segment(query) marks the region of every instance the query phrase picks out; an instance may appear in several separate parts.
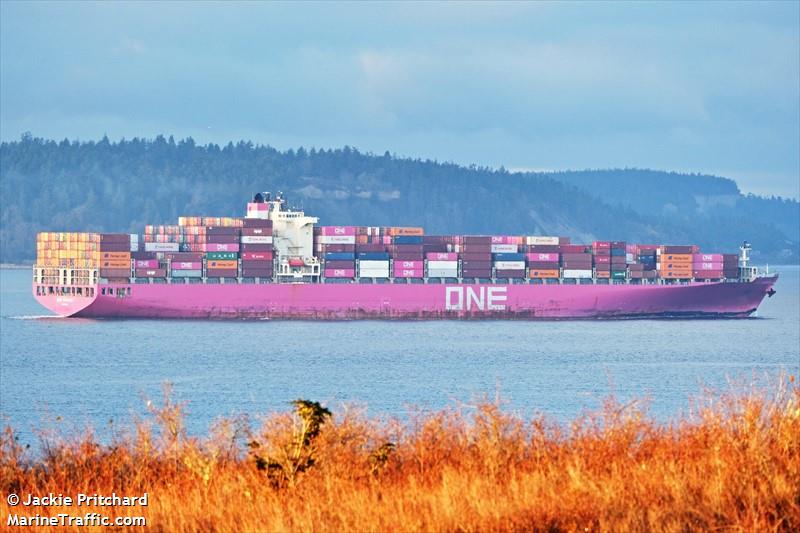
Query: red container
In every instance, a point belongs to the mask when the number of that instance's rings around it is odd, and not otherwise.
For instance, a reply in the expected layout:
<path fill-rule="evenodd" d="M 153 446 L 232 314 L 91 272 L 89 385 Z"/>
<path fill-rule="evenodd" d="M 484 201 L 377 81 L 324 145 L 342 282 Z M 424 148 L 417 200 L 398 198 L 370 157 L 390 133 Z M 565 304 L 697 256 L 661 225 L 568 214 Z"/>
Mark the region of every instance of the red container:
<path fill-rule="evenodd" d="M 496 277 L 501 278 L 525 278 L 525 269 L 515 269 L 511 270 L 497 269 L 496 272 Z"/>
<path fill-rule="evenodd" d="M 273 235 L 272 228 L 271 226 L 269 227 L 245 227 L 241 229 L 241 236 L 269 236 Z"/>
<path fill-rule="evenodd" d="M 130 235 L 123 233 L 104 233 L 99 235 L 99 240 L 101 244 L 110 243 L 121 243 L 130 244 Z"/>
<path fill-rule="evenodd" d="M 672 245 L 668 246 L 662 246 L 661 248 L 662 254 L 693 254 L 695 251 L 695 247 L 690 245 L 681 245 L 677 246 Z"/>
<path fill-rule="evenodd" d="M 130 275 L 130 269 L 114 268 L 110 268 L 106 269 L 102 267 L 99 271 L 99 276 L 103 278 L 128 278 Z"/>
<path fill-rule="evenodd" d="M 273 254 L 272 250 L 267 252 L 242 252 L 241 255 L 242 260 L 267 260 L 271 262 L 273 258 Z"/>
<path fill-rule="evenodd" d="M 324 276 L 330 278 L 351 278 L 355 277 L 355 269 L 332 269 L 326 268 L 324 271 Z"/>
<path fill-rule="evenodd" d="M 238 275 L 238 269 L 207 269 L 205 276 L 215 278 L 215 277 L 224 278 L 236 278 Z"/>
<path fill-rule="evenodd" d="M 203 257 L 203 253 L 185 252 L 175 252 L 171 253 L 166 253 L 164 257 L 169 259 L 173 261 L 192 262 L 202 261 Z"/>
<path fill-rule="evenodd" d="M 596 265 L 595 268 L 596 271 L 610 272 L 611 270 L 611 265 L 609 264 L 604 264 L 600 265 Z"/>
<path fill-rule="evenodd" d="M 626 257 L 624 256 L 611 256 L 610 264 L 613 266 L 620 266 L 624 267 L 626 264 Z"/>
<path fill-rule="evenodd" d="M 539 269 L 544 270 L 557 269 L 559 265 L 557 262 L 541 261 L 528 261 L 527 266 L 532 269 Z"/>
<path fill-rule="evenodd" d="M 101 242 L 99 245 L 99 250 L 102 252 L 130 252 L 130 242 L 123 242 L 112 241 L 108 242 Z"/>
<path fill-rule="evenodd" d="M 240 248 L 242 252 L 270 252 L 273 250 L 273 246 L 270 244 L 241 244 Z"/>
<path fill-rule="evenodd" d="M 491 261 L 492 257 L 491 253 L 461 253 L 460 258 L 465 261 Z"/>
<path fill-rule="evenodd" d="M 562 267 L 566 270 L 591 270 L 593 265 L 591 261 L 577 260 L 573 260 L 569 261 L 562 261 Z"/>
<path fill-rule="evenodd" d="M 355 244 L 355 252 L 386 252 L 386 245 L 379 243 L 365 243 L 363 244 Z"/>
<path fill-rule="evenodd" d="M 611 242 L 609 241 L 594 241 L 592 245 L 593 250 L 610 250 L 611 246 Z"/>
<path fill-rule="evenodd" d="M 462 272 L 462 277 L 473 278 L 491 278 L 491 269 L 463 269 Z"/>
<path fill-rule="evenodd" d="M 630 272 L 639 272 L 644 271 L 644 265 L 642 264 L 631 264 L 627 265 L 627 267 Z"/>
<path fill-rule="evenodd" d="M 404 261 L 394 260 L 394 268 L 411 269 L 420 269 L 420 270 L 424 268 L 424 262 L 420 260 L 421 261 Z"/>
<path fill-rule="evenodd" d="M 394 253 L 390 256 L 396 261 L 422 261 L 424 257 L 422 253 L 414 253 L 407 252 L 403 253 Z"/>
<path fill-rule="evenodd" d="M 611 264 L 611 256 L 594 256 L 594 263 L 600 265 Z"/>
<path fill-rule="evenodd" d="M 166 278 L 166 269 L 162 268 L 151 269 L 149 268 L 145 269 L 141 269 L 137 268 L 135 271 L 135 276 L 137 277 Z"/>
<path fill-rule="evenodd" d="M 259 268 L 272 268 L 273 264 L 271 260 L 267 261 L 261 260 L 242 260 L 241 264 L 244 269 L 244 267 Z"/>
<path fill-rule="evenodd" d="M 479 261 L 471 260 L 469 261 L 463 261 L 461 266 L 465 269 L 486 269 L 491 270 L 492 266 L 492 261 Z"/>
<path fill-rule="evenodd" d="M 396 253 L 423 253 L 423 245 L 419 244 L 394 244 L 389 247 L 389 250 Z"/>
<path fill-rule="evenodd" d="M 693 262 L 700 263 L 724 263 L 723 254 L 693 254 Z"/>
<path fill-rule="evenodd" d="M 145 269 L 151 269 L 158 268 L 159 264 L 159 261 L 155 259 L 151 259 L 147 260 L 134 260 L 134 264 L 135 268 L 140 269 L 140 268 Z"/>
<path fill-rule="evenodd" d="M 134 251 L 136 252 L 131 252 L 131 259 L 141 260 L 156 259 L 157 257 L 156 252 Z"/>
<path fill-rule="evenodd" d="M 491 236 L 464 236 L 461 238 L 461 242 L 466 245 L 474 244 L 479 245 L 491 245 L 492 241 Z"/>
<path fill-rule="evenodd" d="M 239 235 L 229 234 L 218 234 L 214 235 L 210 234 L 206 236 L 206 243 L 220 243 L 224 244 L 233 243 L 239 243 L 240 237 Z"/>
<path fill-rule="evenodd" d="M 556 254 L 561 252 L 561 245 L 528 245 L 526 250 L 530 253 L 556 253 Z"/>
<path fill-rule="evenodd" d="M 725 276 L 722 269 L 717 270 L 693 270 L 693 277 L 700 279 L 719 279 Z"/>
<path fill-rule="evenodd" d="M 587 261 L 592 262 L 592 255 L 589 253 L 562 253 L 561 256 L 562 261 Z"/>
<path fill-rule="evenodd" d="M 587 253 L 588 245 L 572 244 L 568 245 L 559 245 L 559 252 L 563 254 L 568 253 Z"/>
<path fill-rule="evenodd" d="M 251 218 L 243 218 L 243 228 L 272 228 L 273 224 L 272 220 L 267 219 Z"/>
<path fill-rule="evenodd" d="M 318 245 L 321 252 L 344 253 L 351 252 L 355 251 L 355 244 L 328 244 L 326 245 Z"/>
<path fill-rule="evenodd" d="M 207 236 L 211 236 L 230 235 L 238 236 L 240 233 L 240 228 L 236 227 L 220 226 L 209 226 L 205 228 L 205 232 Z"/>
<path fill-rule="evenodd" d="M 242 277 L 266 277 L 264 278 L 272 277 L 273 273 L 273 268 L 252 268 L 254 267 L 244 268 L 243 266 L 242 273 Z"/>
<path fill-rule="evenodd" d="M 330 261 L 325 261 L 325 265 L 324 265 L 326 269 L 355 269 L 355 262 L 353 261 L 329 260 Z"/>

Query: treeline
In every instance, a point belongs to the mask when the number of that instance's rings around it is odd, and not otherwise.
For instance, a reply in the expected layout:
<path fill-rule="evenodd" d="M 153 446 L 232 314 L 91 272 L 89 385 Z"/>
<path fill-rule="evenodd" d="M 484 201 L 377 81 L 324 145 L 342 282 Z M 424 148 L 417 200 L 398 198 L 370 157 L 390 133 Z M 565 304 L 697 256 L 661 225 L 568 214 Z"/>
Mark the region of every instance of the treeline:
<path fill-rule="evenodd" d="M 482 167 L 359 152 L 355 148 L 279 150 L 250 142 L 198 145 L 191 139 L 165 138 L 88 142 L 46 140 L 26 134 L 18 141 L 0 143 L 0 191 L 3 197 L 0 218 L 0 262 L 29 262 L 34 256 L 36 231 L 112 231 L 141 232 L 145 224 L 175 223 L 179 215 L 240 215 L 255 191 L 283 191 L 291 204 L 319 217 L 322 224 L 423 225 L 428 233 L 494 233 L 570 235 L 575 241 L 610 239 L 641 242 L 696 243 L 710 251 L 735 251 L 744 238 L 754 243 L 758 260 L 797 263 L 800 256 L 800 205 L 798 201 L 742 195 L 731 179 L 631 169 L 552 173 L 514 173 Z"/>

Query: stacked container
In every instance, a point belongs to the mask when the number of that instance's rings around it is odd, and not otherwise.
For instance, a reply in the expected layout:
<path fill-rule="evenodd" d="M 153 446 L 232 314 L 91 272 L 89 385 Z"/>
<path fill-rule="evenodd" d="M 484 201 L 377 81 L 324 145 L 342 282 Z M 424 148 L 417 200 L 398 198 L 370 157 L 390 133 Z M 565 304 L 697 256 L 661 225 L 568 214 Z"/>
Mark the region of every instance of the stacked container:
<path fill-rule="evenodd" d="M 526 258 L 524 253 L 514 252 L 505 252 L 503 253 L 493 253 L 492 256 L 496 277 L 508 279 L 515 278 L 524 278 L 526 271 Z"/>
<path fill-rule="evenodd" d="M 425 274 L 424 263 L 424 243 L 420 228 L 391 228 L 396 231 L 402 229 L 404 234 L 394 234 L 391 247 L 392 269 L 392 275 L 396 278 L 423 278 Z M 407 234 L 412 231 L 420 234 Z"/>
<path fill-rule="evenodd" d="M 723 277 L 723 258 L 722 254 L 701 254 L 697 253 L 692 255 L 692 265 L 693 277 L 697 279 L 719 279 Z"/>
<path fill-rule="evenodd" d="M 175 278 L 198 278 L 202 277 L 203 258 L 203 254 L 199 252 L 176 252 L 164 254 L 165 259 L 168 261 L 169 267 L 170 277 Z M 137 260 L 137 264 L 146 262 L 146 260 Z"/>
<path fill-rule="evenodd" d="M 610 277 L 613 279 L 625 279 L 627 275 L 627 244 L 622 241 L 612 241 L 610 244 Z"/>
<path fill-rule="evenodd" d="M 240 240 L 240 250 L 242 277 L 249 278 L 272 278 L 274 270 L 273 220 L 257 218 L 245 218 L 241 229 Z"/>
<path fill-rule="evenodd" d="M 113 279 L 117 281 L 129 281 L 131 274 L 131 241 L 130 234 L 99 234 L 99 249 L 100 253 L 99 274 L 101 278 Z M 161 275 L 161 270 L 155 269 L 153 277 L 165 277 L 165 274 Z"/>
<path fill-rule="evenodd" d="M 691 279 L 693 276 L 693 254 L 696 248 L 692 246 L 661 246 L 657 251 L 658 268 L 660 277 L 664 279 Z"/>
<path fill-rule="evenodd" d="M 427 276 L 437 278 L 458 278 L 458 254 L 454 252 L 427 252 L 425 256 L 427 264 Z"/>
<path fill-rule="evenodd" d="M 722 254 L 723 272 L 723 276 L 728 279 L 737 279 L 739 276 L 739 258 L 737 254 Z"/>
<path fill-rule="evenodd" d="M 492 255 L 491 251 L 492 243 L 492 238 L 489 236 L 463 236 L 459 247 L 461 260 L 461 273 L 463 278 L 491 278 L 492 274 Z"/>

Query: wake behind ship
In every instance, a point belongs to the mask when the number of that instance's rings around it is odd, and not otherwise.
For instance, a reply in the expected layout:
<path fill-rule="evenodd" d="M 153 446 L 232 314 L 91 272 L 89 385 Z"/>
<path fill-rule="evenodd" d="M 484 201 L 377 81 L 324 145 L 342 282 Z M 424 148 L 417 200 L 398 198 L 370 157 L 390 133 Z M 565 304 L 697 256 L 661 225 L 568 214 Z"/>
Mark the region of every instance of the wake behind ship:
<path fill-rule="evenodd" d="M 687 318 L 746 317 L 755 312 L 765 296 L 772 296 L 777 276 L 764 276 L 748 264 L 750 247 L 745 243 L 738 254 L 704 253 L 696 246 L 647 245 L 613 241 L 573 244 L 567 237 L 524 235 L 425 235 L 421 227 L 317 226 L 318 219 L 288 208 L 284 197 L 258 193 L 247 206 L 246 217 L 180 217 L 177 225 L 146 226 L 142 234 L 61 233 L 47 232 L 37 235 L 37 258 L 33 274 L 33 295 L 43 306 L 62 316 L 113 318 L 372 319 L 572 319 L 676 317 Z"/>

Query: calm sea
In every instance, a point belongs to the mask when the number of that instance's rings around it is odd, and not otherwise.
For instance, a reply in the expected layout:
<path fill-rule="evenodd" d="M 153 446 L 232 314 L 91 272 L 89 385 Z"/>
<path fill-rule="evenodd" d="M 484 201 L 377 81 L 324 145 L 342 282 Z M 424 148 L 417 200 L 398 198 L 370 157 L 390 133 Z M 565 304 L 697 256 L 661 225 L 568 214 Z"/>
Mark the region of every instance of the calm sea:
<path fill-rule="evenodd" d="M 564 423 L 586 409 L 596 408 L 609 393 L 621 399 L 648 398 L 652 415 L 666 421 L 689 409 L 689 399 L 704 387 L 727 390 L 731 382 L 771 383 L 782 372 L 797 374 L 800 363 L 800 268 L 778 267 L 781 276 L 775 297 L 765 300 L 756 318 L 740 320 L 672 320 L 515 322 L 328 322 L 129 321 L 50 318 L 30 295 L 30 270 L 0 270 L 0 412 L 25 440 L 35 444 L 34 428 L 51 427 L 58 416 L 75 426 L 90 424 L 102 435 L 110 419 L 121 425 L 144 412 L 146 398 L 160 399 L 162 383 L 172 382 L 176 400 L 187 401 L 189 431 L 200 435 L 216 417 L 245 413 L 252 416 L 287 409 L 294 398 L 319 399 L 337 411 L 347 402 L 365 405 L 370 415 L 406 416 L 411 407 L 427 410 L 470 403 L 483 395 L 494 397 L 498 390 L 509 410 L 526 415 L 542 412 Z"/>

